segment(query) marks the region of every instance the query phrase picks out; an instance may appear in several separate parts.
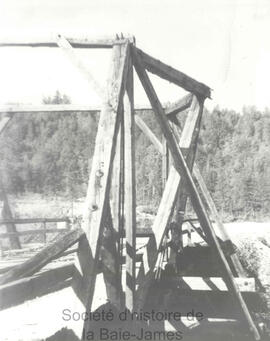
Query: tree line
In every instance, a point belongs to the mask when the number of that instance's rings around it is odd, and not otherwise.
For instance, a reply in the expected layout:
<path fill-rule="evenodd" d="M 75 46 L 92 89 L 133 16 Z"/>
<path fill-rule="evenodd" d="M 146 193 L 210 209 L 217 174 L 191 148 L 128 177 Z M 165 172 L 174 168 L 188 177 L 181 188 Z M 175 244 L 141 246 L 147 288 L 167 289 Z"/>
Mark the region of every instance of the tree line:
<path fill-rule="evenodd" d="M 89 171 L 95 143 L 95 139 L 99 117 L 98 113 L 52 113 L 30 113 L 14 116 L 1 138 L 0 145 L 1 168 L 7 192 L 15 195 L 27 193 L 38 193 L 49 196 L 64 196 L 70 199 L 85 197 Z M 261 112 L 254 107 L 244 107 L 241 113 L 231 110 L 217 108 L 210 111 L 205 109 L 202 120 L 196 160 L 212 196 L 223 217 L 228 220 L 237 219 L 264 219 L 270 216 L 270 112 L 268 108 Z M 162 162 L 161 157 L 154 147 L 140 130 L 136 127 L 135 133 L 136 147 L 136 171 L 137 181 L 136 188 L 138 205 L 150 205 L 154 207 L 158 205 L 162 192 Z M 161 140 L 161 134 L 152 111 L 146 111 L 139 114 Z M 70 98 L 57 92 L 53 97 L 44 98 L 44 104 L 53 104 L 70 103 Z M 186 113 L 182 113 L 180 119 L 184 120 Z"/>

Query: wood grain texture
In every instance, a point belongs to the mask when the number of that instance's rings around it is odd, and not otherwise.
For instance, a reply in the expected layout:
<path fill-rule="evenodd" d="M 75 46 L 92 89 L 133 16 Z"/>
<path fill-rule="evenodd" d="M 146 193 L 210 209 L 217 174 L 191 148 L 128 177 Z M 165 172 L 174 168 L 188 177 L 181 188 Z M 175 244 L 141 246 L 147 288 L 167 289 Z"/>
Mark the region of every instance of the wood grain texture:
<path fill-rule="evenodd" d="M 87 292 L 87 309 L 91 309 L 96 277 L 98 263 L 102 237 L 107 214 L 106 210 L 108 206 L 110 185 L 112 170 L 112 162 L 115 154 L 117 134 L 119 128 L 121 117 L 121 104 L 124 93 L 127 74 L 127 70 L 129 55 L 129 45 L 125 45 L 119 66 L 116 71 L 114 77 L 109 83 L 109 88 L 107 104 L 105 102 L 104 109 L 101 111 L 94 153 L 92 161 L 92 167 L 90 173 L 82 227 L 85 232 L 89 245 L 91 251 L 88 260 L 89 274 Z"/>
<path fill-rule="evenodd" d="M 199 82 L 176 69 L 171 67 L 160 61 L 152 57 L 141 50 L 133 46 L 133 51 L 139 56 L 142 64 L 148 71 L 157 75 L 160 77 L 181 87 L 187 91 L 194 93 L 205 98 L 207 97 L 210 98 L 211 94 L 210 88 L 204 84 Z"/>
<path fill-rule="evenodd" d="M 52 244 L 47 246 L 39 252 L 34 256 L 25 262 L 13 268 L 9 271 L 0 277 L 0 284 L 4 284 L 21 278 L 33 275 L 34 273 L 38 271 L 47 264 L 49 263 L 55 258 L 71 246 L 78 242 L 80 238 L 84 235 L 84 231 L 81 229 L 76 229 L 69 232 L 60 237 L 57 241 Z"/>
<path fill-rule="evenodd" d="M 128 71 L 126 91 L 124 98 L 124 161 L 125 168 L 124 177 L 124 223 L 126 235 L 126 269 L 125 304 L 127 309 L 132 312 L 134 310 L 135 298 L 136 276 L 136 202 L 135 169 L 135 135 L 134 107 L 133 72 L 133 67 L 131 59 L 130 60 Z"/>

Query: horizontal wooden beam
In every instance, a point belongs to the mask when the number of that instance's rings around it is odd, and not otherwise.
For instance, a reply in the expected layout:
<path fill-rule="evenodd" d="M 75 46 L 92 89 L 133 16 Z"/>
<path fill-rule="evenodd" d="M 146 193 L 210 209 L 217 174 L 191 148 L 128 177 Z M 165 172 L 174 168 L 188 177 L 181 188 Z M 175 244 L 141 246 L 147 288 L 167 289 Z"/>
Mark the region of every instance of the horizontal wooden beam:
<path fill-rule="evenodd" d="M 96 106 L 87 105 L 69 104 L 53 104 L 35 105 L 31 105 L 18 104 L 14 105 L 0 105 L 0 113 L 10 114 L 41 113 L 53 112 L 58 113 L 80 113 L 86 112 L 95 114 L 100 112 L 100 108 Z M 170 117 L 170 115 L 174 115 L 184 110 L 190 106 L 191 99 L 192 95 L 188 94 L 179 100 L 171 104 L 164 109 L 166 114 Z M 152 110 L 151 106 L 147 105 L 138 105 L 134 110 L 138 113 L 143 111 Z"/>
<path fill-rule="evenodd" d="M 210 98 L 211 94 L 211 89 L 204 84 L 199 82 L 178 70 L 169 66 L 162 62 L 152 57 L 141 50 L 135 47 L 133 47 L 140 59 L 146 69 L 150 72 L 157 75 L 162 78 L 181 87 L 187 91 L 195 94 L 201 97 L 206 98 Z"/>
<path fill-rule="evenodd" d="M 0 233 L 0 238 L 5 238 L 16 235 L 20 236 L 27 235 L 36 234 L 53 233 L 57 233 L 57 232 L 61 233 L 65 233 L 71 230 L 69 229 L 66 228 L 62 229 L 38 229 L 32 230 L 20 231 L 14 232 Z"/>
<path fill-rule="evenodd" d="M 179 289 L 184 290 L 207 291 L 228 291 L 227 286 L 223 278 L 219 277 L 204 277 L 186 276 L 181 277 L 174 277 L 166 278 L 164 281 L 168 287 L 169 288 L 173 287 Z M 249 278 L 237 277 L 235 280 L 240 292 L 256 292 L 255 279 L 253 278 Z"/>
<path fill-rule="evenodd" d="M 0 221 L 0 225 L 3 224 L 11 223 L 18 224 L 26 224 L 39 223 L 43 223 L 62 222 L 70 222 L 70 219 L 67 217 L 64 217 L 60 218 L 24 218 L 6 219 L 1 219 Z"/>
<path fill-rule="evenodd" d="M 55 242 L 47 246 L 35 255 L 25 262 L 16 266 L 1 276 L 0 277 L 0 284 L 4 284 L 27 276 L 30 276 L 52 261 L 54 259 L 71 246 L 75 244 L 81 238 L 85 235 L 84 231 L 80 228 L 78 229 L 72 230 L 62 236 Z M 152 229 L 144 228 L 136 228 L 136 237 L 149 237 L 153 234 Z"/>
<path fill-rule="evenodd" d="M 86 38 L 82 39 L 76 38 L 66 38 L 73 48 L 101 48 L 106 49 L 111 48 L 115 45 L 121 44 L 125 44 L 128 40 L 132 42 L 134 41 L 134 37 L 129 38 L 113 39 L 114 38 L 96 39 L 92 39 Z M 52 40 L 43 40 L 30 40 L 23 41 L 23 40 L 11 42 L 5 41 L 0 42 L 0 47 L 58 47 L 57 42 Z M 58 37 L 62 35 L 58 35 Z"/>
<path fill-rule="evenodd" d="M 24 302 L 62 289 L 66 287 L 71 285 L 71 279 L 73 274 L 74 268 L 74 264 L 71 264 L 60 267 L 51 270 L 45 271 L 40 274 L 11 282 L 7 284 L 0 286 L 0 310 L 1 310 L 18 305 Z"/>
<path fill-rule="evenodd" d="M 45 232 L 46 230 L 46 233 L 58 233 L 56 232 L 65 233 L 71 230 L 66 228 L 62 229 L 58 228 L 60 229 L 49 229 L 43 230 L 45 229 L 31 230 L 21 231 L 9 233 L 0 233 L 0 238 L 5 238 L 10 236 L 11 235 L 19 235 L 40 234 Z M 142 237 L 143 238 L 152 236 L 153 234 L 152 228 L 137 228 L 136 231 L 136 237 L 138 238 Z M 121 237 L 125 237 L 125 233 L 124 230 L 121 236 Z M 187 234 L 187 230 L 185 230 L 184 229 L 183 234 Z M 24 251 L 22 250 L 21 250 L 22 252 Z"/>

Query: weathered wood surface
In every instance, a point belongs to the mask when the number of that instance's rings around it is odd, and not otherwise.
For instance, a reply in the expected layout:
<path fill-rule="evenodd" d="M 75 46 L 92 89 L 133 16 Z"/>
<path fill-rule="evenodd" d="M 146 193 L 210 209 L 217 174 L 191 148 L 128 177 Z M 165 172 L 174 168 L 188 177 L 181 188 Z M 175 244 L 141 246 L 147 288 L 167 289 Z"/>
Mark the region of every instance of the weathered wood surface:
<path fill-rule="evenodd" d="M 123 293 L 121 277 L 121 263 L 120 259 L 121 239 L 121 233 L 123 230 L 123 211 L 122 207 L 123 193 L 123 172 L 124 168 L 123 159 L 123 147 L 124 143 L 123 130 L 123 100 L 119 104 L 120 126 L 118 131 L 112 170 L 110 196 L 110 203 L 108 209 L 108 215 L 105 227 L 101 249 L 101 254 L 102 268 L 106 289 L 108 300 L 121 311 L 123 304 Z M 113 47 L 113 57 L 111 63 L 111 73 L 108 79 L 115 79 L 117 76 L 117 71 L 121 65 L 121 54 L 123 53 L 123 49 L 121 45 L 117 45 Z"/>
<path fill-rule="evenodd" d="M 126 89 L 126 92 L 124 96 L 124 114 L 123 118 L 124 122 L 124 163 L 125 167 L 124 172 L 124 224 L 126 235 L 126 274 L 125 297 L 125 302 L 126 308 L 130 311 L 134 311 L 136 280 L 136 202 L 135 169 L 135 135 L 134 106 L 133 73 L 133 67 L 131 57 L 129 61 Z"/>
<path fill-rule="evenodd" d="M 3 207 L 1 214 L 2 212 L 2 218 L 5 219 L 12 219 L 12 212 L 10 208 L 8 199 L 3 182 L 3 176 L 1 170 L 0 172 L 0 192 L 1 192 L 0 196 L 4 204 Z M 4 131 L 10 121 L 12 117 L 7 115 L 3 115 L 5 116 L 1 117 L 0 124 L 0 134 L 3 134 Z M 21 247 L 20 241 L 18 236 L 14 235 L 10 235 L 10 244 L 11 248 L 16 249 L 20 249 Z M 6 229 L 8 233 L 13 233 L 17 231 L 14 223 L 8 223 L 10 222 L 6 223 Z"/>
<path fill-rule="evenodd" d="M 9 271 L 0 277 L 0 284 L 4 284 L 17 279 L 32 275 L 54 259 L 56 257 L 73 245 L 84 235 L 84 231 L 81 229 L 75 229 L 77 230 L 72 230 L 59 238 L 57 241 L 52 244 L 47 246 L 39 252 L 34 256 L 22 264 L 19 265 Z"/>
<path fill-rule="evenodd" d="M 59 229 L 55 228 L 51 229 L 46 229 L 42 228 L 44 229 L 40 229 L 30 230 L 20 231 L 5 233 L 0 233 L 0 238 L 6 238 L 12 236 L 19 236 L 28 235 L 50 233 L 65 233 L 69 231 L 71 229 Z"/>
<path fill-rule="evenodd" d="M 169 125 L 165 114 L 153 87 L 146 72 L 142 67 L 143 64 L 136 57 L 137 61 L 135 65 L 138 75 L 148 97 L 163 133 L 166 138 L 174 163 L 174 165 L 178 173 L 182 175 L 186 182 L 193 207 L 198 217 L 202 227 L 212 245 L 215 250 L 224 274 L 224 278 L 229 290 L 234 297 L 242 314 L 243 320 L 248 326 L 255 339 L 259 340 L 260 336 L 236 283 L 226 259 L 220 246 L 205 207 L 204 206 L 192 177 L 191 173 L 180 149 L 176 142 Z"/>
<path fill-rule="evenodd" d="M 162 136 L 162 150 L 163 148 L 162 155 L 162 188 L 164 189 L 166 185 L 167 180 L 169 172 L 169 152 L 167 144 L 165 139 Z"/>
<path fill-rule="evenodd" d="M 0 124 L 0 134 L 2 134 L 4 130 L 8 125 L 8 124 L 10 121 L 12 117 L 8 115 L 7 116 L 5 112 L 3 113 L 1 113 L 5 115 L 1 117 Z"/>
<path fill-rule="evenodd" d="M 164 108 L 165 114 L 168 115 L 168 119 L 171 116 L 175 115 L 189 108 L 192 102 L 193 96 L 192 94 L 188 94 L 186 95 L 177 101 L 173 103 L 171 103 L 168 107 Z"/>
<path fill-rule="evenodd" d="M 66 38 L 70 45 L 74 48 L 111 48 L 115 45 L 120 44 L 125 44 L 129 40 L 133 41 L 134 40 L 133 36 L 121 39 L 111 38 L 98 39 L 84 38 L 85 39 L 77 38 Z M 37 40 L 22 40 L 14 41 L 15 42 L 4 41 L 0 42 L 0 47 L 54 47 L 58 47 L 58 43 L 54 40 L 47 40 L 41 39 Z M 59 34 L 56 38 L 62 37 Z"/>
<path fill-rule="evenodd" d="M 101 250 L 101 270 L 103 274 L 107 295 L 108 300 L 116 307 L 120 310 L 123 308 L 123 291 L 122 287 L 120 266 L 122 260 L 119 253 L 117 247 L 117 243 L 118 239 L 113 227 L 113 223 L 111 215 L 110 208 L 108 210 L 108 215 L 104 230 L 102 243 Z"/>
<path fill-rule="evenodd" d="M 137 125 L 140 129 L 149 139 L 160 153 L 163 154 L 163 149 L 162 145 L 158 139 L 152 131 L 146 124 L 142 118 L 140 116 L 136 115 L 135 116 L 135 121 Z"/>
<path fill-rule="evenodd" d="M 133 46 L 133 51 L 139 56 L 142 64 L 148 71 L 157 75 L 162 78 L 167 80 L 183 88 L 187 91 L 194 93 L 204 98 L 209 97 L 210 99 L 211 92 L 209 87 L 204 84 L 199 82 L 176 69 L 171 67 L 160 61 L 152 57 L 141 50 Z"/>
<path fill-rule="evenodd" d="M 69 223 L 70 221 L 71 220 L 67 217 L 63 217 L 61 218 L 20 218 L 2 219 L 0 221 L 0 225 L 3 224 L 11 223 L 16 224 L 25 224 L 40 223 L 44 223 L 61 222 L 65 222 Z"/>
<path fill-rule="evenodd" d="M 43 296 L 55 291 L 60 290 L 70 285 L 74 269 L 73 263 L 68 265 L 62 266 L 54 269 L 45 271 L 39 274 L 12 282 L 0 286 L 0 310 L 15 306 L 21 304 L 27 300 L 31 300 L 37 297 Z"/>
<path fill-rule="evenodd" d="M 1 213 L 3 221 L 4 220 L 12 220 L 13 218 L 7 195 L 4 186 L 2 179 L 3 179 L 2 173 L 0 170 L 0 197 L 3 202 L 3 208 Z M 9 237 L 10 243 L 10 247 L 15 249 L 19 249 L 21 248 L 21 244 L 19 238 L 19 237 L 16 232 L 17 232 L 16 225 L 13 223 L 7 222 L 9 223 L 5 223 L 7 233 L 10 233 Z"/>
<path fill-rule="evenodd" d="M 127 74 L 127 69 L 130 51 L 129 45 L 125 45 L 120 61 L 120 66 L 115 73 L 115 78 L 109 82 L 108 100 L 105 104 L 100 116 L 95 148 L 89 180 L 82 227 L 85 232 L 90 248 L 90 254 L 88 258 L 89 275 L 88 280 L 87 295 L 87 309 L 91 309 L 92 302 L 94 291 L 96 276 L 102 237 L 107 214 L 106 209 L 108 206 L 110 183 L 112 171 L 112 162 L 115 154 L 117 133 L 119 128 L 121 116 L 121 104 L 124 93 Z"/>
<path fill-rule="evenodd" d="M 59 34 L 57 41 L 58 45 L 69 59 L 74 66 L 79 69 L 84 76 L 87 80 L 92 86 L 93 90 L 103 99 L 105 98 L 104 89 L 102 89 L 89 70 L 80 59 L 75 52 L 72 47 L 72 46 L 67 39 L 60 35 Z"/>

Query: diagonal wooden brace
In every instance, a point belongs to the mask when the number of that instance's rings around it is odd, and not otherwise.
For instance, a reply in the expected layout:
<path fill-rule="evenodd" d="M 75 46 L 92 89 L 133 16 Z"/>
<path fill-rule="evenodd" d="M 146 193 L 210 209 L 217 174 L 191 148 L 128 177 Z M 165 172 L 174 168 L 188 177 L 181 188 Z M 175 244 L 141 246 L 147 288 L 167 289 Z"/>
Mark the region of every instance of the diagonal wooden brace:
<path fill-rule="evenodd" d="M 239 289 L 231 272 L 230 268 L 219 244 L 205 207 L 201 199 L 198 191 L 194 182 L 190 171 L 183 155 L 170 128 L 167 118 L 147 74 L 135 52 L 133 58 L 135 54 L 134 64 L 138 75 L 148 97 L 160 126 L 165 137 L 174 162 L 174 165 L 178 173 L 185 179 L 191 200 L 193 206 L 202 227 L 216 253 L 216 254 L 221 266 L 225 282 L 235 301 L 242 315 L 241 317 L 243 322 L 246 323 L 255 340 L 260 340 L 260 335 L 251 316 Z M 153 267 L 149 271 L 153 273 Z"/>
<path fill-rule="evenodd" d="M 220 218 L 214 202 L 207 188 L 203 178 L 197 165 L 194 162 L 193 171 L 193 177 L 199 188 L 204 201 L 207 205 L 211 216 L 216 222 L 215 229 L 217 235 L 218 235 L 221 246 L 230 244 L 230 252 L 226 253 L 224 249 L 223 250 L 226 254 L 226 256 L 230 256 L 234 269 L 236 273 L 239 277 L 245 277 L 246 274 L 242 266 L 236 253 L 231 253 L 236 251 L 233 246 L 229 236 Z M 152 131 L 141 118 L 137 115 L 135 115 L 135 120 L 137 125 L 152 143 L 155 147 L 157 151 L 161 154 L 163 153 L 163 148 L 162 144 Z"/>

